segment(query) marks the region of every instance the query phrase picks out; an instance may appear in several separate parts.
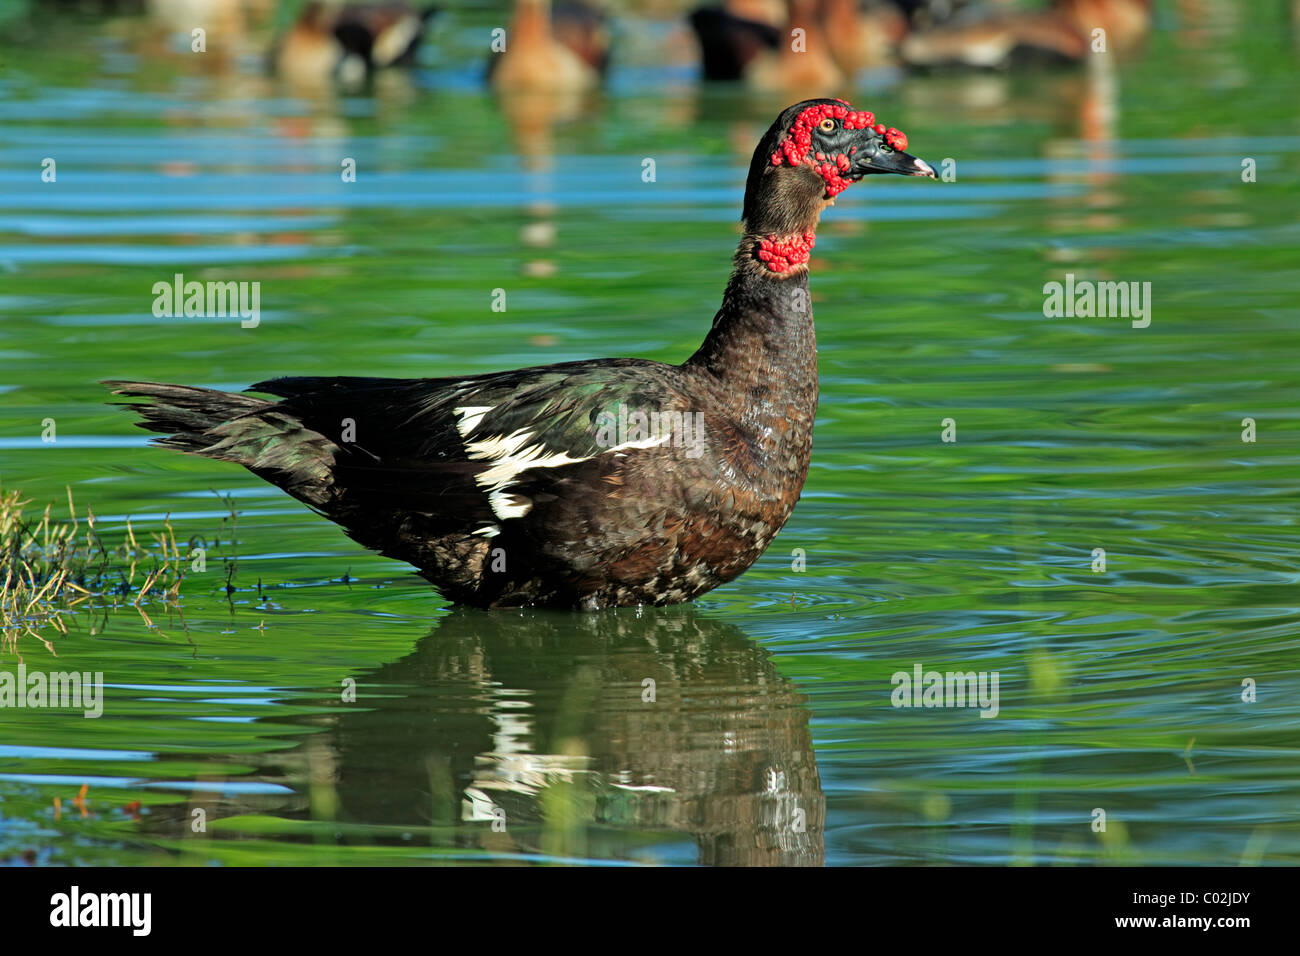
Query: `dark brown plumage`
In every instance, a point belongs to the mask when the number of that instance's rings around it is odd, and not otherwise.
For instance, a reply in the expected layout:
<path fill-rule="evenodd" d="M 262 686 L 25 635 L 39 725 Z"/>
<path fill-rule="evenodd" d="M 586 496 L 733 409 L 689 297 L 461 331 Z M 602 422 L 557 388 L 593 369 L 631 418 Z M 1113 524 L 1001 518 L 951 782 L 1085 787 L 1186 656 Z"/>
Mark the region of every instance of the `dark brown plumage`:
<path fill-rule="evenodd" d="M 457 379 L 281 378 L 251 386 L 271 399 L 184 386 L 136 382 L 107 382 L 119 394 L 152 400 L 136 407 L 145 428 L 168 435 L 159 444 L 211 458 L 238 462 L 338 523 L 359 543 L 410 563 L 456 603 L 484 606 L 544 605 L 587 609 L 686 601 L 740 575 L 762 553 L 793 511 L 808 470 L 818 390 L 815 341 L 806 262 L 818 218 L 835 193 L 866 174 L 893 173 L 934 178 L 933 169 L 900 149 L 906 138 L 836 100 L 811 100 L 786 109 L 761 140 L 751 164 L 744 204 L 745 229 L 721 307 L 700 350 L 679 366 L 626 358 L 583 361 Z"/>
<path fill-rule="evenodd" d="M 701 7 L 691 11 L 688 18 L 700 45 L 702 73 L 706 80 L 728 81 L 741 79 L 751 62 L 762 53 L 776 50 L 782 36 L 779 24 L 758 19 L 735 12 L 725 6 L 719 7 Z"/>

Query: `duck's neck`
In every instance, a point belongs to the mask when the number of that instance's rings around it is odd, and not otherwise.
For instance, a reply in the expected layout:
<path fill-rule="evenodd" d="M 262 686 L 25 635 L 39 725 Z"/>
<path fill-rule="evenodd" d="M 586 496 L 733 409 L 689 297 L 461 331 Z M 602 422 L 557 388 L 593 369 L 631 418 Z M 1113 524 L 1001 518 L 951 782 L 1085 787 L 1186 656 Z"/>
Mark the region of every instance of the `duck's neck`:
<path fill-rule="evenodd" d="M 687 364 L 705 369 L 741 387 L 764 390 L 787 383 L 804 390 L 811 383 L 815 403 L 816 373 L 816 344 L 807 269 L 808 256 L 815 238 L 812 230 L 785 236 L 745 234 L 734 257 L 734 269 L 708 336 Z"/>
<path fill-rule="evenodd" d="M 715 434 L 726 459 L 728 480 L 751 493 L 779 502 L 775 524 L 779 528 L 792 509 L 809 467 L 813 426 L 818 400 L 817 354 L 806 264 L 800 264 L 783 273 L 774 273 L 757 255 L 764 237 L 746 235 L 737 252 L 735 267 L 712 327 L 700 348 L 683 366 L 701 378 L 703 400 L 710 403 L 722 423 Z"/>

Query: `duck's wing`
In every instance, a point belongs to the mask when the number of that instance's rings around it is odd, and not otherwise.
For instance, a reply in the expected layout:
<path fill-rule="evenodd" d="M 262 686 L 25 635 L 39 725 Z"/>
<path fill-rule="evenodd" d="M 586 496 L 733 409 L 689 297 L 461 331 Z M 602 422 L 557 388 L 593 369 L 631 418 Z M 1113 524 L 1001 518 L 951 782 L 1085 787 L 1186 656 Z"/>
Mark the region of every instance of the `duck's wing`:
<path fill-rule="evenodd" d="M 676 368 L 634 360 L 576 363 L 461 379 L 287 378 L 258 383 L 249 390 L 279 396 L 274 412 L 327 439 L 332 448 L 325 513 L 339 521 L 379 515 L 419 514 L 428 534 L 493 534 L 503 522 L 526 516 L 538 500 L 555 496 L 555 486 L 576 467 L 604 456 L 623 455 L 673 439 L 648 432 L 634 411 L 685 411 L 685 400 L 675 389 Z M 627 428 L 631 408 L 633 428 Z"/>

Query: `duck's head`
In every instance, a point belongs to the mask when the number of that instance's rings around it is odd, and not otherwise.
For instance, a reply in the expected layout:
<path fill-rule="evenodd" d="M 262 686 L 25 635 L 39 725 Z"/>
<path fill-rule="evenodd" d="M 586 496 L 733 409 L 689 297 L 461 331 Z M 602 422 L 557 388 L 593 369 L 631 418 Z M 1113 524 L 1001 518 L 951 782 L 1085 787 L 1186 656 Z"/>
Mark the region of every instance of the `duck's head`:
<path fill-rule="evenodd" d="M 749 234 L 781 236 L 799 234 L 815 227 L 820 211 L 852 183 L 868 175 L 889 173 L 937 179 L 933 166 L 906 152 L 908 138 L 899 130 L 885 126 L 870 111 L 859 111 L 840 99 L 805 100 L 783 111 L 761 140 L 752 158 L 745 194 L 743 217 Z"/>

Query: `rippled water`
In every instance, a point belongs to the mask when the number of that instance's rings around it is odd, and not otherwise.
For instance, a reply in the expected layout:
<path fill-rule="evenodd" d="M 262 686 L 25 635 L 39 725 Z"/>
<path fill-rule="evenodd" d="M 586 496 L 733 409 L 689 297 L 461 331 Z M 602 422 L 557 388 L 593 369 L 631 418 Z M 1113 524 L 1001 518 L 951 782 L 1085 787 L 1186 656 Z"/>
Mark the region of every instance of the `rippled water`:
<path fill-rule="evenodd" d="M 53 862 L 386 863 L 543 860 L 647 863 L 1300 863 L 1300 665 L 1297 661 L 1297 159 L 1293 30 L 1270 5 L 1251 23 L 1224 3 L 1200 30 L 1178 29 L 1167 10 L 1143 58 L 1108 69 L 1017 76 L 866 78 L 851 98 L 905 129 L 918 156 L 958 161 L 956 182 L 879 181 L 853 188 L 824 219 L 813 267 L 823 388 L 812 471 L 794 518 L 751 572 L 688 607 L 600 614 L 452 611 L 404 566 L 361 551 L 335 527 L 237 468 L 150 449 L 95 381 L 134 377 L 234 388 L 281 374 L 449 375 L 609 354 L 681 361 L 703 337 L 726 279 L 748 150 L 788 97 L 697 90 L 684 76 L 671 30 L 640 35 L 605 95 L 544 114 L 482 94 L 467 61 L 490 14 L 462 13 L 443 26 L 423 69 L 353 98 L 298 98 L 239 64 L 222 74 L 152 51 L 130 21 L 95 30 L 55 24 L 43 45 L 6 46 L 0 92 L 0 481 L 40 504 L 72 495 L 105 535 L 174 528 L 216 543 L 209 572 L 188 579 L 180 607 L 120 608 L 72 614 L 53 651 L 25 638 L 0 666 L 104 672 L 104 716 L 92 721 L 62 710 L 0 710 L 0 858 Z M 189 278 L 261 281 L 263 321 L 153 318 L 151 286 L 180 270 Z M 1042 285 L 1066 275 L 1152 283 L 1151 327 L 1120 318 L 1045 318 Z M 999 710 L 891 707 L 891 675 L 915 667 L 1000 674 Z M 57 183 L 39 181 L 42 158 L 57 159 Z M 489 310 L 494 288 L 508 290 L 508 312 Z M 357 160 L 357 182 L 339 180 L 344 157 Z M 1243 157 L 1257 161 L 1257 183 L 1241 182 Z"/>

